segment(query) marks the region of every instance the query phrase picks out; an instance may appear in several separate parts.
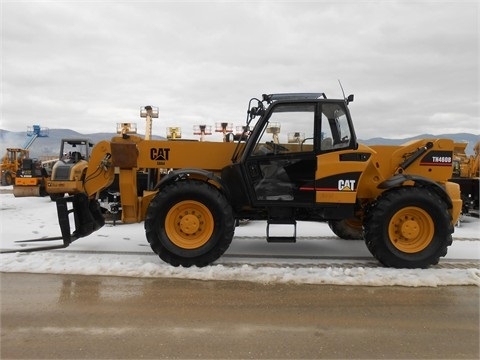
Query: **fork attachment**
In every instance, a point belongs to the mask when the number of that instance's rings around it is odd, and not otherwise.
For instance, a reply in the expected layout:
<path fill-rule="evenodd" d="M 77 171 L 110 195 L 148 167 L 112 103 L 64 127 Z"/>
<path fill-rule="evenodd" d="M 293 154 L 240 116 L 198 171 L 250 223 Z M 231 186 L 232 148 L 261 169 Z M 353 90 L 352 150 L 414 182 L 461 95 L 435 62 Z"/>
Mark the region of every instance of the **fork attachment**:
<path fill-rule="evenodd" d="M 15 241 L 15 243 L 21 243 L 40 242 L 62 240 L 62 244 L 47 246 L 18 249 L 16 250 L 2 250 L 1 253 L 30 252 L 66 248 L 74 241 L 82 237 L 86 237 L 104 226 L 105 222 L 98 203 L 95 199 L 89 199 L 86 194 L 80 193 L 72 196 L 56 199 L 56 204 L 59 223 L 61 232 L 61 236 L 32 239 Z M 71 234 L 69 214 L 73 212 L 75 228 Z M 72 203 L 72 209 L 68 209 L 68 203 Z"/>

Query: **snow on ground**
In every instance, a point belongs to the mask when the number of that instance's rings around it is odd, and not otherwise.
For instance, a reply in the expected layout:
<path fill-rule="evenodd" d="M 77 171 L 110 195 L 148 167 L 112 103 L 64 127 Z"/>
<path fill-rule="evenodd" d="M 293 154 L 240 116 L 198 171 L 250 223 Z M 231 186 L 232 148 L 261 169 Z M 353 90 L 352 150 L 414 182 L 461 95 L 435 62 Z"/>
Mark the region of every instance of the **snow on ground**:
<path fill-rule="evenodd" d="M 143 277 L 165 277 L 207 280 L 237 280 L 267 283 L 291 283 L 390 286 L 394 285 L 411 286 L 480 285 L 480 219 L 466 216 L 454 234 L 454 241 L 446 257 L 440 260 L 440 264 L 429 269 L 394 269 L 381 267 L 371 255 L 362 241 L 347 241 L 336 238 L 326 224 L 299 222 L 297 229 L 297 244 L 270 244 L 265 241 L 265 222 L 249 222 L 237 227 L 232 244 L 224 256 L 211 266 L 200 268 L 176 268 L 162 262 L 151 250 L 145 238 L 143 224 L 108 224 L 88 237 L 77 240 L 66 249 L 31 253 L 0 254 L 0 272 L 19 272 Z M 18 240 L 56 236 L 60 235 L 55 204 L 47 197 L 14 198 L 11 193 L 1 193 L 0 198 L 0 249 L 18 249 L 20 245 L 13 242 Z"/>

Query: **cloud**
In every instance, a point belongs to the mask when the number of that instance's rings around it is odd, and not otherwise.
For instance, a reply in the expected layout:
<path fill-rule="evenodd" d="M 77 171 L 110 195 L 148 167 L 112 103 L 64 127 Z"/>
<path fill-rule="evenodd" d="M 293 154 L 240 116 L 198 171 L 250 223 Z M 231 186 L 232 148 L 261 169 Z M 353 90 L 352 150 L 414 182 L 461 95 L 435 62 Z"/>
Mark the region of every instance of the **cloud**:
<path fill-rule="evenodd" d="M 185 135 L 191 135 L 194 124 L 230 121 L 240 126 L 244 121 L 247 102 L 251 97 L 270 92 L 326 92 L 329 97 L 342 97 L 337 78 L 341 79 L 346 91 L 357 96 L 351 107 L 358 134 L 362 139 L 375 136 L 400 137 L 418 134 L 424 131 L 440 134 L 449 131 L 479 133 L 479 42 L 478 25 L 479 3 L 471 1 L 456 3 L 439 1 L 401 2 L 329 2 L 325 1 L 291 2 L 147 2 L 3 1 L 2 93 L 1 128 L 20 132 L 33 123 L 52 128 L 69 128 L 81 132 L 113 131 L 117 122 L 137 122 L 142 132 L 144 122 L 139 116 L 139 107 L 150 104 L 159 107 L 160 117 L 154 125 L 154 133 L 163 136 L 166 126 L 181 126 Z"/>

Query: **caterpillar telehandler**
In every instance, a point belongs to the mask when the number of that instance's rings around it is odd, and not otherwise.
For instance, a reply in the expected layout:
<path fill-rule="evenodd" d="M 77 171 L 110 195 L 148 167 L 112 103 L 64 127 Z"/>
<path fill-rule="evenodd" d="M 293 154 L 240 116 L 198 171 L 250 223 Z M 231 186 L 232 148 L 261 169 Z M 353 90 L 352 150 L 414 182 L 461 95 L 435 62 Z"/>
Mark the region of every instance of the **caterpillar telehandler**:
<path fill-rule="evenodd" d="M 348 107 L 354 96 L 337 100 L 327 99 L 324 93 L 264 94 L 262 99 L 252 98 L 248 106 L 246 124 L 235 142 L 208 142 L 173 140 L 145 140 L 138 136 L 125 134 L 96 144 L 92 152 L 87 172 L 83 180 L 83 192 L 56 200 L 61 231 L 62 247 L 99 229 L 104 223 L 95 195 L 112 183 L 116 168 L 118 173 L 123 223 L 144 221 L 146 237 L 152 249 L 164 261 L 174 266 L 206 266 L 221 257 L 231 243 L 237 221 L 241 219 L 262 220 L 266 222 L 266 240 L 270 242 L 295 242 L 297 221 L 329 221 L 340 237 L 361 236 L 374 257 L 385 266 L 400 268 L 424 268 L 439 263 L 439 258 L 446 255 L 462 205 L 458 184 L 447 181 L 452 177 L 453 141 L 448 139 L 427 139 L 411 141 L 400 146 L 366 146 L 358 143 Z M 138 169 L 150 169 L 144 190 L 137 187 Z M 287 135 L 280 132 L 287 127 Z M 74 222 L 68 218 L 73 212 Z"/>

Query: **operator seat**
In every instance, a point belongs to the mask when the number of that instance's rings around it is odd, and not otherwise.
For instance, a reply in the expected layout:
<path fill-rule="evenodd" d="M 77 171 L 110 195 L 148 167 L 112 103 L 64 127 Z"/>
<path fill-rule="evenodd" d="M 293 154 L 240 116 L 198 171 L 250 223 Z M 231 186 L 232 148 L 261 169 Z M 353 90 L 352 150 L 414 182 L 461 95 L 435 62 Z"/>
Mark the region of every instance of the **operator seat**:
<path fill-rule="evenodd" d="M 82 158 L 82 156 L 80 152 L 72 152 L 70 160 L 71 163 L 75 163 L 79 162 Z"/>
<path fill-rule="evenodd" d="M 321 145 L 321 150 L 329 150 L 333 148 L 333 143 L 332 138 L 329 137 L 322 140 Z"/>

